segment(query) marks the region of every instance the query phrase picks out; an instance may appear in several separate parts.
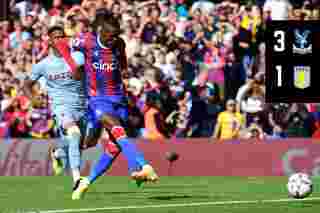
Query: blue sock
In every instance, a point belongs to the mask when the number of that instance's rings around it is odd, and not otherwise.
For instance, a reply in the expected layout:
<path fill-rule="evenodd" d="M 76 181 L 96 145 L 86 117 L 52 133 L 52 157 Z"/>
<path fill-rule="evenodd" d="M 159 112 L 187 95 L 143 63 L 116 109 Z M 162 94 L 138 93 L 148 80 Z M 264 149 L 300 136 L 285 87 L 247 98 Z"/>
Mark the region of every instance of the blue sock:
<path fill-rule="evenodd" d="M 113 160 L 113 157 L 106 153 L 103 153 L 100 157 L 99 161 L 95 164 L 94 168 L 92 169 L 89 177 L 88 178 L 90 183 L 93 183 L 96 179 L 102 175 L 109 169 L 112 164 Z"/>
<path fill-rule="evenodd" d="M 122 138 L 117 141 L 117 142 L 128 161 L 128 165 L 129 173 L 141 169 L 141 167 L 147 164 L 147 162 L 144 158 L 143 154 L 140 152 L 138 150 L 135 144 L 130 142 L 129 139 L 130 138 Z"/>

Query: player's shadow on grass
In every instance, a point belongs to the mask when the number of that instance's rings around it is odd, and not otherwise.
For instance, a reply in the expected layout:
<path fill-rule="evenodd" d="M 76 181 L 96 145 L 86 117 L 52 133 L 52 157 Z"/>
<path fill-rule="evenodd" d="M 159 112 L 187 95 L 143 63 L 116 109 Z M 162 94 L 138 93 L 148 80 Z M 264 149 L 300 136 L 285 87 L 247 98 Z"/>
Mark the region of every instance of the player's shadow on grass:
<path fill-rule="evenodd" d="M 141 192 L 130 192 L 126 191 L 118 192 L 120 191 L 116 191 L 112 192 L 91 192 L 91 193 L 93 196 L 94 200 L 104 200 L 106 196 L 107 197 L 114 196 L 119 197 L 117 196 L 127 199 L 134 199 L 140 194 L 141 196 Z M 145 196 L 147 195 L 146 193 Z"/>
<path fill-rule="evenodd" d="M 165 188 L 171 189 L 176 188 L 182 188 L 180 187 L 193 189 L 198 188 L 206 188 L 209 186 L 205 185 L 182 185 L 176 184 L 178 185 L 149 185 L 149 188 L 152 189 L 159 189 L 163 190 Z"/>
<path fill-rule="evenodd" d="M 120 192 L 122 191 L 115 191 L 113 192 L 90 192 L 93 194 L 100 195 L 98 194 L 103 195 L 120 195 L 124 194 L 122 195 L 131 194 L 141 194 L 141 192 L 124 191 Z"/>
<path fill-rule="evenodd" d="M 148 199 L 157 200 L 168 201 L 173 200 L 190 199 L 207 199 L 211 197 L 207 196 L 199 196 L 183 195 L 167 195 L 165 196 L 156 196 L 148 197 Z"/>

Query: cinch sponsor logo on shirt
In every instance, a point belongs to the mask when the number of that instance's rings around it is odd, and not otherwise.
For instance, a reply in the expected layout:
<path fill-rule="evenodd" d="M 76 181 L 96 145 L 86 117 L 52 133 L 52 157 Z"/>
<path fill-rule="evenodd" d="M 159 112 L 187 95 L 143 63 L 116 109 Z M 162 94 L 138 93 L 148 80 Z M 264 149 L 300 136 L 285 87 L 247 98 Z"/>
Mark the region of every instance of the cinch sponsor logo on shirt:
<path fill-rule="evenodd" d="M 97 62 L 93 63 L 93 67 L 96 69 L 94 70 L 106 72 L 111 72 L 117 68 L 117 67 L 116 63 L 102 63 Z"/>

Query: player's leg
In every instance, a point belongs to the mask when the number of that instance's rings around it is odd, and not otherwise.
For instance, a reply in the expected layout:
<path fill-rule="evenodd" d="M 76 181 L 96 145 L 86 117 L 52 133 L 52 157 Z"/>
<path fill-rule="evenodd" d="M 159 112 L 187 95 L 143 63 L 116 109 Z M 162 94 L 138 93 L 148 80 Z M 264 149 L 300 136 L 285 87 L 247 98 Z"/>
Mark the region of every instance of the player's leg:
<path fill-rule="evenodd" d="M 152 179 L 156 181 L 157 177 L 151 166 L 150 167 L 144 159 L 143 155 L 139 153 L 135 146 L 129 146 L 132 144 L 127 143 L 123 140 L 121 145 L 117 143 L 115 143 L 118 147 L 118 149 L 113 146 L 113 143 L 104 143 L 104 151 L 96 165 L 93 168 L 89 177 L 81 179 L 77 185 L 77 189 L 73 193 L 73 199 L 81 199 L 86 191 L 88 190 L 89 185 L 93 183 L 99 177 L 105 173 L 110 167 L 113 162 L 119 154 L 123 147 L 125 147 L 126 151 L 125 155 L 130 155 L 129 160 L 127 156 L 129 163 L 129 167 L 132 173 L 138 169 L 139 170 L 144 172 L 142 176 L 141 171 L 139 179 L 136 178 L 136 182 L 139 187 L 145 179 Z M 102 128 L 101 124 L 105 123 L 104 127 L 113 141 L 117 141 L 115 135 L 115 130 L 112 135 L 112 126 L 118 126 L 122 128 L 119 121 L 110 115 L 109 119 L 107 115 L 103 118 L 101 116 L 101 112 L 110 111 L 110 104 L 98 104 L 99 107 L 91 103 L 91 107 L 89 107 L 88 119 L 89 121 L 89 129 L 98 130 Z M 96 131 L 90 131 L 85 135 L 89 135 L 89 139 L 90 138 L 96 138 L 91 136 L 90 135 L 98 135 L 93 133 Z M 110 118 L 110 123 L 102 120 L 109 120 Z M 126 136 L 125 131 L 124 132 L 123 136 Z"/>
<path fill-rule="evenodd" d="M 52 142 L 49 146 L 49 155 L 51 159 L 53 172 L 55 176 L 62 175 L 66 169 L 68 165 L 68 154 L 67 156 L 68 150 L 68 144 L 65 139 L 64 137 L 63 130 L 61 125 L 62 125 L 59 121 L 59 116 L 55 114 L 55 121 L 58 127 L 58 132 L 59 138 L 56 144 L 52 144 Z"/>
<path fill-rule="evenodd" d="M 150 164 L 145 160 L 144 155 L 140 152 L 135 144 L 131 142 L 127 136 L 125 129 L 121 124 L 121 123 L 118 119 L 111 115 L 106 114 L 102 116 L 101 121 L 103 127 L 109 131 L 114 140 L 121 149 L 126 158 L 127 158 L 129 171 L 133 179 L 140 180 L 152 181 L 153 182 L 158 180 L 159 178 Z"/>
<path fill-rule="evenodd" d="M 103 150 L 101 155 L 98 161 L 93 167 L 90 174 L 87 178 L 87 180 L 88 184 L 92 184 L 109 169 L 114 161 L 121 152 L 121 147 L 119 147 L 109 135 L 111 134 L 107 132 L 105 130 L 100 139 L 100 143 Z M 142 182 L 137 180 L 136 184 L 141 187 Z M 139 168 L 143 166 L 144 165 L 140 165 Z M 93 142 L 88 142 L 91 143 Z"/>
<path fill-rule="evenodd" d="M 88 177 L 82 177 L 76 184 L 73 192 L 72 199 L 74 200 L 78 200 L 82 198 L 87 191 L 90 185 L 92 184 L 109 169 L 114 161 L 120 153 L 122 151 L 115 145 L 113 146 L 109 144 L 109 138 L 107 133 L 105 132 L 107 134 L 102 134 L 101 138 L 100 139 L 101 146 L 103 149 L 103 151 L 98 161 L 93 167 Z M 91 145 L 96 142 L 98 142 L 98 139 L 92 138 L 91 139 L 87 138 L 84 140 L 91 140 L 86 142 L 86 143 L 90 143 Z"/>
<path fill-rule="evenodd" d="M 69 149 L 68 150 L 69 161 L 74 183 L 73 191 L 72 196 L 72 200 L 76 200 L 79 199 L 75 194 L 74 192 L 78 189 L 80 181 L 81 181 L 80 173 L 81 155 L 80 145 L 81 139 L 81 132 L 79 127 L 74 123 L 69 126 L 65 128 L 66 137 L 68 140 Z"/>
<path fill-rule="evenodd" d="M 68 148 L 67 153 L 70 167 L 73 179 L 73 182 L 76 183 L 80 178 L 80 174 L 81 154 L 80 150 L 81 134 L 79 124 L 78 124 L 83 112 L 73 110 L 71 111 L 67 109 L 60 109 L 61 113 L 59 113 L 59 117 L 58 117 L 62 127 L 62 132 L 64 139 L 68 145 L 67 144 Z"/>
<path fill-rule="evenodd" d="M 77 187 L 74 191 L 73 195 L 73 199 L 77 200 L 82 198 L 83 197 L 85 192 L 88 190 L 90 184 L 91 185 L 92 184 L 109 169 L 114 161 L 120 153 L 121 151 L 114 145 L 117 149 L 111 148 L 110 149 L 109 139 L 104 140 L 103 137 L 105 136 L 102 136 L 101 144 L 103 149 L 103 152 L 100 157 L 98 161 L 93 167 L 88 177 L 81 178 L 81 179 L 76 187 Z"/>
<path fill-rule="evenodd" d="M 68 166 L 68 157 L 67 155 L 68 151 L 68 147 L 64 141 L 62 137 L 61 139 L 57 139 L 59 140 L 57 144 L 50 144 L 49 147 L 49 154 L 52 164 L 53 174 L 56 176 L 62 175 L 67 168 Z"/>
<path fill-rule="evenodd" d="M 111 166 L 113 162 L 118 156 L 121 152 L 121 148 L 120 150 L 116 145 L 111 142 L 109 138 L 109 134 L 106 132 L 104 132 L 100 140 L 101 146 L 103 150 L 103 151 L 98 161 L 94 166 L 88 178 L 88 180 L 90 184 L 94 183 L 97 179 L 99 177 L 103 175 Z"/>
<path fill-rule="evenodd" d="M 90 147 L 97 144 L 100 140 L 103 149 L 102 153 L 97 163 L 93 167 L 88 177 L 84 177 L 79 180 L 76 184 L 72 196 L 72 200 L 78 200 L 82 198 L 88 189 L 90 184 L 94 183 L 98 177 L 102 176 L 111 166 L 116 157 L 120 154 L 121 149 L 114 149 L 109 152 L 109 147 L 107 141 L 109 138 L 107 132 L 105 132 L 99 122 L 95 119 L 96 117 L 89 108 L 86 120 L 86 122 L 83 126 L 84 126 L 84 132 L 85 132 L 83 140 L 83 145 L 86 147 Z"/>
<path fill-rule="evenodd" d="M 120 149 L 116 150 L 116 153 L 109 152 L 105 141 L 107 141 L 109 137 L 108 133 L 102 128 L 101 124 L 97 119 L 97 117 L 91 107 L 89 107 L 88 111 L 85 118 L 83 120 L 83 129 L 84 135 L 82 144 L 86 147 L 90 147 L 94 145 L 94 146 L 98 144 L 98 142 L 102 143 L 102 153 L 98 161 L 93 167 L 90 174 L 87 178 L 89 184 L 93 183 L 96 179 L 107 171 L 110 167 L 115 157 L 120 153 Z"/>
<path fill-rule="evenodd" d="M 65 131 L 65 137 L 68 143 L 68 154 L 70 166 L 74 183 L 76 183 L 80 178 L 80 169 L 81 159 L 80 144 L 81 134 L 80 130 L 78 126 L 75 122 L 73 122 L 64 127 Z"/>
<path fill-rule="evenodd" d="M 116 144 L 120 147 L 128 162 L 129 172 L 134 179 L 139 182 L 140 180 L 155 181 L 159 179 L 154 170 L 150 165 L 145 159 L 143 153 L 138 150 L 137 146 L 133 143 L 131 143 L 125 130 L 124 125 L 128 118 L 128 110 L 126 98 L 122 96 L 109 96 L 107 100 L 102 104 L 104 111 L 103 115 L 99 119 L 104 128 L 108 131 Z"/>
<path fill-rule="evenodd" d="M 122 126 L 119 120 L 110 115 L 104 114 L 101 118 L 101 122 L 103 126 L 110 134 L 112 138 L 121 149 L 128 161 L 128 167 L 130 172 L 137 171 L 135 170 L 140 170 L 142 166 L 146 165 L 147 163 L 144 159 L 143 155 L 139 152 L 134 144 L 130 143 L 127 137 L 125 129 Z"/>

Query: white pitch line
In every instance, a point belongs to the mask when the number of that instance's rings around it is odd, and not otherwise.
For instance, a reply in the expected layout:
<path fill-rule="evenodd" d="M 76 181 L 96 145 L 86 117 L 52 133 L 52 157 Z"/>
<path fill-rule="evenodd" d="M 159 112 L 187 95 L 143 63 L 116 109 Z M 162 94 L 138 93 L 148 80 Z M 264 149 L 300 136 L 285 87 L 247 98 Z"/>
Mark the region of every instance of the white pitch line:
<path fill-rule="evenodd" d="M 181 207 L 207 206 L 225 205 L 242 204 L 250 204 L 267 203 L 271 203 L 292 202 L 300 202 L 307 201 L 320 200 L 320 197 L 311 197 L 313 198 L 297 199 L 285 199 L 263 200 L 241 201 L 227 201 L 205 202 L 186 203 L 168 204 L 151 205 L 135 206 L 129 206 L 107 207 L 96 208 L 78 209 L 71 209 L 53 210 L 39 211 L 39 213 L 62 213 L 83 212 L 92 212 L 99 211 L 114 210 L 135 209 L 159 208 Z"/>

